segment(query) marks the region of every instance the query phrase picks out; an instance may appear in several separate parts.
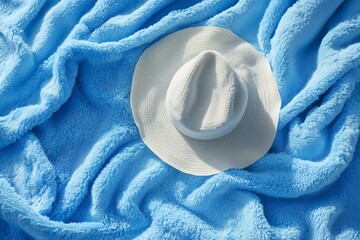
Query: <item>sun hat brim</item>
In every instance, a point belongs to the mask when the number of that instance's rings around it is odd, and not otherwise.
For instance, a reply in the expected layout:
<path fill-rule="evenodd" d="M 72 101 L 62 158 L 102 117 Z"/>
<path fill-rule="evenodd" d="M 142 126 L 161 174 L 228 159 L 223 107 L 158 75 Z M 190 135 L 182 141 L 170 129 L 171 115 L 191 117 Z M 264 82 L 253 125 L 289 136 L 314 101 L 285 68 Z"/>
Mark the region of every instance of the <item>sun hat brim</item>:
<path fill-rule="evenodd" d="M 134 70 L 130 99 L 133 116 L 141 137 L 147 146 L 163 161 L 183 172 L 195 175 L 211 175 L 232 168 L 244 168 L 250 165 L 267 153 L 273 142 L 276 132 L 281 102 L 276 82 L 268 62 L 254 47 L 230 31 L 216 27 L 192 27 L 173 33 L 161 39 L 149 47 L 140 57 Z M 166 111 L 165 100 L 167 89 L 176 71 L 185 63 L 204 50 L 210 50 L 220 52 L 247 86 L 248 94 L 248 103 L 244 114 L 240 122 L 234 130 L 221 138 L 209 140 L 201 140 L 190 138 L 178 131 L 173 125 L 169 119 Z"/>

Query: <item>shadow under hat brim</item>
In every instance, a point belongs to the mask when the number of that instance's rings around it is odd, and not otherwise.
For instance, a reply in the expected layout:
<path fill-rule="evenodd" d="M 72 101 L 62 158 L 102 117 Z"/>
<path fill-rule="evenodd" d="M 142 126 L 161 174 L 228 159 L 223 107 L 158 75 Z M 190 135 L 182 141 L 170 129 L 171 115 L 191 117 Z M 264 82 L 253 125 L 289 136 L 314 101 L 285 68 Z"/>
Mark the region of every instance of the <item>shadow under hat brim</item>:
<path fill-rule="evenodd" d="M 211 175 L 232 168 L 244 168 L 250 165 L 267 153 L 271 146 L 275 137 L 281 103 L 277 85 L 267 61 L 259 52 L 248 43 L 236 35 L 227 30 L 216 27 L 195 27 L 178 31 L 163 38 L 149 47 L 142 55 L 138 61 L 134 72 L 131 90 L 131 105 L 134 119 L 143 140 L 150 149 L 165 162 L 183 172 L 195 175 Z M 210 140 L 200 140 L 189 138 L 178 131 L 172 124 L 166 112 L 165 100 L 167 89 L 176 71 L 185 63 L 201 52 L 208 50 L 216 51 L 222 54 L 233 69 L 248 87 L 248 103 L 244 114 L 240 122 L 234 130 L 221 138 Z"/>

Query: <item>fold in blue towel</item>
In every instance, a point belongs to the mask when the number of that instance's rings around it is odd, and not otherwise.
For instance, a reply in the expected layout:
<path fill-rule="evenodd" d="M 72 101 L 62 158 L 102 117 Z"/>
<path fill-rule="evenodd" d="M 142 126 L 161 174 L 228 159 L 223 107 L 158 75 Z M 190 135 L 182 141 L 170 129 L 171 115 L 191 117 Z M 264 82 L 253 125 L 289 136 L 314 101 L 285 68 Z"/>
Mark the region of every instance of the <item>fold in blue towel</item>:
<path fill-rule="evenodd" d="M 131 239 L 333 239 L 360 239 L 360 193 L 358 185 L 360 168 L 360 144 L 357 144 L 360 126 L 360 5 L 358 0 L 276 0 L 270 1 L 244 0 L 202 0 L 176 1 L 170 0 L 128 1 L 106 0 L 36 0 L 30 1 L 0 1 L 0 239 Z M 223 27 L 230 30 L 249 42 L 269 60 L 278 84 L 282 100 L 282 105 L 277 136 L 269 153 L 253 165 L 243 170 L 230 170 L 210 177 L 196 177 L 178 171 L 163 162 L 151 152 L 141 140 L 131 114 L 129 99 L 132 76 L 137 59 L 148 46 L 167 34 L 189 27 L 206 25 Z"/>

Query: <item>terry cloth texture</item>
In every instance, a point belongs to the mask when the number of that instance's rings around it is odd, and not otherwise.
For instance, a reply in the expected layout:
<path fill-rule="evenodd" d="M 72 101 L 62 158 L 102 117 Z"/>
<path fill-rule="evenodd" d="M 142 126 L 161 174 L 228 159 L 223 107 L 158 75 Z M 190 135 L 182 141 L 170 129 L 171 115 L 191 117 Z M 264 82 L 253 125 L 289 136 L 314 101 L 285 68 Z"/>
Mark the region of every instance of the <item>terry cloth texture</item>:
<path fill-rule="evenodd" d="M 360 154 L 359 134 L 360 122 L 360 4 L 358 0 L 271 0 L 202 0 L 177 1 L 165 0 L 101 0 L 25 1 L 0 1 L 0 239 L 253 239 L 360 239 L 360 192 L 359 188 Z M 278 84 L 282 102 L 278 132 L 274 143 L 268 154 L 251 166 L 242 170 L 231 170 L 209 177 L 196 177 L 177 171 L 152 154 L 141 140 L 131 114 L 129 98 L 133 71 L 140 54 L 151 44 L 170 33 L 189 27 L 206 25 L 226 28 L 249 42 L 268 59 Z"/>

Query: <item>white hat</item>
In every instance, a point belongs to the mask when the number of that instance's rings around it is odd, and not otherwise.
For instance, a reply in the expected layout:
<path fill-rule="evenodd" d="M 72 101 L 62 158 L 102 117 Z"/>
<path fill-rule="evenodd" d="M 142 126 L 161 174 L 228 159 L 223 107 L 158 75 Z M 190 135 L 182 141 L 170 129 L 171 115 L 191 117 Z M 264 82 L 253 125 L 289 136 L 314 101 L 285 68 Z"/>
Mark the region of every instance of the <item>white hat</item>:
<path fill-rule="evenodd" d="M 144 52 L 138 61 L 134 72 L 131 93 L 131 104 L 133 116 L 142 138 L 149 148 L 164 161 L 179 170 L 194 175 L 211 175 L 232 168 L 245 168 L 266 154 L 273 142 L 276 132 L 281 102 L 276 82 L 266 59 L 254 48 L 248 43 L 236 35 L 227 30 L 216 27 L 197 27 L 186 29 L 170 34 L 152 45 Z"/>

